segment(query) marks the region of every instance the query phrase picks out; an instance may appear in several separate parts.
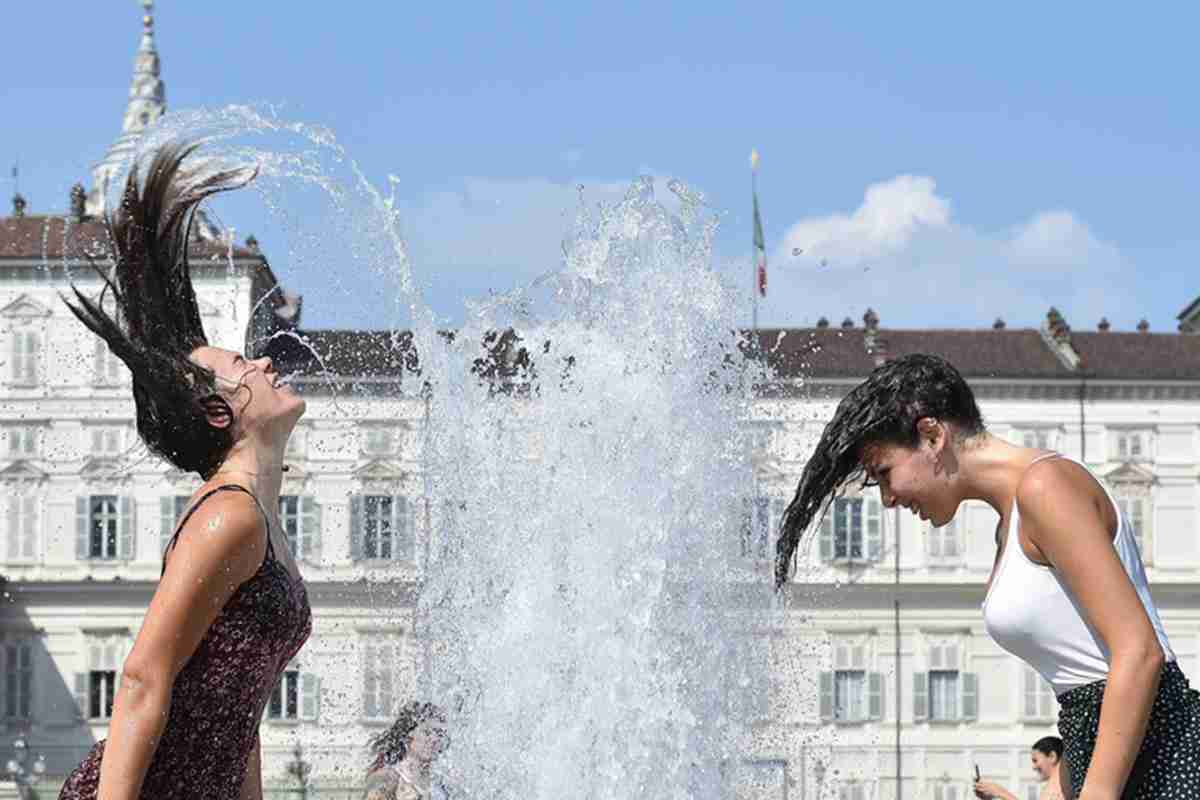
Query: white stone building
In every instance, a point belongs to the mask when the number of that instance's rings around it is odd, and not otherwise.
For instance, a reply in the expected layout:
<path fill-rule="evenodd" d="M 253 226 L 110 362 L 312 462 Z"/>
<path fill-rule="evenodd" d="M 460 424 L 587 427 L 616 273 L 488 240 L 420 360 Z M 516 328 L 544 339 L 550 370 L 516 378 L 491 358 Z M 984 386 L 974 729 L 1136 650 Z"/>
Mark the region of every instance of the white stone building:
<path fill-rule="evenodd" d="M 13 216 L 0 218 L 0 536 L 5 594 L 0 617 L 0 764 L 18 735 L 48 762 L 43 797 L 105 732 L 118 675 L 159 575 L 161 548 L 184 499 L 199 482 L 147 457 L 133 430 L 133 408 L 123 368 L 72 318 L 58 295 L 71 280 L 89 292 L 99 290 L 84 257 L 105 241 L 94 214 L 103 204 L 103 186 L 74 190 L 63 216 L 34 216 L 14 197 Z M 1055 702 L 1046 685 L 987 640 L 979 608 L 994 553 L 994 513 L 971 505 L 946 529 L 931 530 L 908 515 L 881 508 L 876 495 L 839 499 L 809 543 L 782 622 L 754 627 L 750 635 L 771 653 L 771 689 L 752 709 L 744 744 L 747 761 L 731 770 L 740 797 L 964 800 L 975 764 L 986 777 L 1029 792 L 1028 746 L 1054 729 Z M 775 522 L 837 398 L 887 356 L 923 350 L 944 354 L 967 373 L 993 432 L 1083 459 L 1111 484 L 1139 532 L 1157 600 L 1185 672 L 1200 671 L 1200 334 L 1200 299 L 1182 312 L 1178 333 L 1071 331 L 1054 311 L 1041 330 L 888 330 L 870 313 L 862 326 L 760 332 L 781 379 L 761 395 L 749 424 L 762 432 L 758 498 L 741 531 L 731 534 L 731 554 L 767 580 Z M 356 797 L 366 739 L 390 722 L 395 707 L 413 694 L 421 659 L 412 610 L 432 524 L 421 495 L 419 439 L 424 403 L 401 379 L 400 359 L 382 333 L 305 331 L 346 389 L 335 405 L 320 381 L 306 384 L 310 408 L 292 440 L 280 514 L 308 583 L 314 614 L 314 633 L 275 693 L 262 732 L 265 779 L 280 798 L 296 787 L 293 747 L 311 767 L 311 796 Z M 254 244 L 235 245 L 208 228 L 195 244 L 195 277 L 208 331 L 215 345 L 240 349 L 247 333 L 299 324 L 298 302 L 277 294 L 260 305 L 277 278 Z M 149 19 L 137 57 L 134 88 L 117 151 L 166 108 Z M 112 152 L 96 169 L 97 183 L 112 179 Z M 279 339 L 277 360 L 301 359 Z M 508 336 L 497 346 L 520 347 Z"/>

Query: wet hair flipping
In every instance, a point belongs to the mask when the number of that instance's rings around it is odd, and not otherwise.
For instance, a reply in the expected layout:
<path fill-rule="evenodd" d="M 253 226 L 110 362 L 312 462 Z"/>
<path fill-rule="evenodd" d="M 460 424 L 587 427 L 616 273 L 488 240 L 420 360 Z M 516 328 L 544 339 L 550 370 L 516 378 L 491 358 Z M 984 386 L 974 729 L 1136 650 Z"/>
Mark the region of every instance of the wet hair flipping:
<path fill-rule="evenodd" d="M 131 168 L 117 211 L 104 219 L 112 249 L 110 274 L 92 262 L 103 283 L 100 295 L 93 299 L 72 285 L 74 301 L 63 298 L 78 320 L 106 342 L 109 348 L 131 371 L 138 433 L 149 449 L 179 468 L 208 478 L 224 459 L 233 443 L 230 426 L 211 425 L 210 419 L 233 419 L 232 407 L 217 391 L 214 373 L 194 363 L 189 356 L 197 347 L 207 344 L 190 275 L 187 250 L 194 213 L 200 202 L 214 194 L 243 186 L 254 177 L 255 170 L 184 170 L 183 163 L 196 150 L 196 144 L 170 143 L 154 153 L 139 189 L 139 164 Z M 101 308 L 110 292 L 116 309 L 112 316 Z"/>
<path fill-rule="evenodd" d="M 825 511 L 831 498 L 848 482 L 862 473 L 861 458 L 864 448 L 870 444 L 886 443 L 915 448 L 918 444 L 917 421 L 928 416 L 955 425 L 958 435 L 968 437 L 984 431 L 984 423 L 973 394 L 959 372 L 945 359 L 932 355 L 912 354 L 889 361 L 874 370 L 867 380 L 855 387 L 839 404 L 832 420 L 827 424 L 812 456 L 805 465 L 796 493 L 784 514 L 777 546 L 775 580 L 778 588 L 787 581 L 792 560 L 800 539 L 815 518 Z"/>
<path fill-rule="evenodd" d="M 422 724 L 428 721 L 446 723 L 445 713 L 434 703 L 411 701 L 402 708 L 396 720 L 390 728 L 372 739 L 369 744 L 370 750 L 375 756 L 368 768 L 368 772 L 399 762 L 405 757 L 412 733 Z"/>
<path fill-rule="evenodd" d="M 1033 744 L 1032 749 L 1037 751 L 1048 757 L 1052 754 L 1057 756 L 1061 760 L 1064 748 L 1063 740 L 1055 736 L 1045 736 Z"/>

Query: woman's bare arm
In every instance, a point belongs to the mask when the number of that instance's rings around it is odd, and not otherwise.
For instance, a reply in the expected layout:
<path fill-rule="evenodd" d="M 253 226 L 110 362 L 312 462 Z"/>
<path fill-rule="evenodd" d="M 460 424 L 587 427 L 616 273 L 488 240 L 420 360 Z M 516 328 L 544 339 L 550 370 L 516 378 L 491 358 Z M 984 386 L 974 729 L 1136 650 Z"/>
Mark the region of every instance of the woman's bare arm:
<path fill-rule="evenodd" d="M 1119 798 L 1142 744 L 1165 657 L 1147 614 L 1115 551 L 1106 512 L 1107 497 L 1098 494 L 1094 479 L 1079 466 L 1067 461 L 1042 462 L 1032 468 L 1018 490 L 1022 530 L 1058 572 L 1080 604 L 1087 620 L 1100 636 L 1110 652 L 1109 674 L 1103 698 L 1097 741 L 1080 800 Z"/>
<path fill-rule="evenodd" d="M 125 661 L 121 683 L 116 696 L 101 768 L 98 800 L 135 800 L 138 795 L 169 715 L 171 688 L 179 671 L 194 652 L 205 633 L 237 588 L 256 572 L 265 554 L 266 536 L 262 520 L 252 499 L 240 493 L 222 492 L 206 500 L 189 519 L 171 556 L 130 654 Z"/>

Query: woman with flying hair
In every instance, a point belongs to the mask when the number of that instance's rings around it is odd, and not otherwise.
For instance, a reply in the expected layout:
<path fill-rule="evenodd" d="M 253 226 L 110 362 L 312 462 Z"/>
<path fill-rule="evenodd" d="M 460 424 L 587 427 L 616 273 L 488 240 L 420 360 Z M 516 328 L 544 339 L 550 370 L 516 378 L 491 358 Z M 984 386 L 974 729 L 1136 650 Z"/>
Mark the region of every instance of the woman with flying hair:
<path fill-rule="evenodd" d="M 775 573 L 777 587 L 786 583 L 799 539 L 827 509 L 830 502 L 848 483 L 865 476 L 865 485 L 878 486 L 884 506 L 904 508 L 937 527 L 951 522 L 963 500 L 983 500 L 999 514 L 996 555 L 983 610 L 985 626 L 996 643 L 1034 668 L 1053 686 L 1060 704 L 1059 729 L 1067 768 L 1060 770 L 1064 796 L 1087 800 L 1200 798 L 1200 699 L 1179 668 L 1150 593 L 1131 525 L 1120 512 L 1112 495 L 1082 464 L 1061 454 L 1014 446 L 988 433 L 970 387 L 950 363 L 933 355 L 909 355 L 884 363 L 842 400 L 805 468 L 781 526 Z"/>
<path fill-rule="evenodd" d="M 413 701 L 403 707 L 393 726 L 370 741 L 370 749 L 375 757 L 368 770 L 364 800 L 428 800 L 432 797 L 430 769 L 433 761 L 446 745 L 446 719 L 444 713 L 435 704 Z"/>
<path fill-rule="evenodd" d="M 247 170 L 215 171 L 191 168 L 192 146 L 172 144 L 154 153 L 140 186 L 138 164 L 132 169 L 115 215 L 108 220 L 113 262 L 111 277 L 101 274 L 104 290 L 115 303 L 115 314 L 104 312 L 101 301 L 75 289 L 70 311 L 123 361 L 131 373 L 138 433 L 150 450 L 182 470 L 197 473 L 204 481 L 179 521 L 165 553 L 161 578 L 122 672 L 106 741 L 99 742 L 63 785 L 60 800 L 167 800 L 172 799 L 245 800 L 262 798 L 258 728 L 264 707 L 284 668 L 310 635 L 311 613 L 304 586 L 276 517 L 283 455 L 290 432 L 306 408 L 303 400 L 281 381 L 268 358 L 248 360 L 237 352 L 208 346 L 187 264 L 189 235 L 196 206 L 209 195 L 245 185 L 254 175 Z"/>

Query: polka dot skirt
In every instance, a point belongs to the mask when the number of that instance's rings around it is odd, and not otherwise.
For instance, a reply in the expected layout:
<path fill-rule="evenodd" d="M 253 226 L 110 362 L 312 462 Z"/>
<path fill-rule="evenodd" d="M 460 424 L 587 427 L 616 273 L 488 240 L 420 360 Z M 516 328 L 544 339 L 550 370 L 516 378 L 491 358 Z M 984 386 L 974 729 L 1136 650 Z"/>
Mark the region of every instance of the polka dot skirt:
<path fill-rule="evenodd" d="M 1153 705 L 1146 735 L 1121 800 L 1168 800 L 1200 798 L 1200 692 L 1190 689 L 1188 681 L 1176 663 L 1172 662 L 1164 667 L 1157 696 Z M 1078 797 L 1095 748 L 1105 681 L 1099 681 L 1069 691 L 1059 696 L 1060 712 L 1058 727 L 1064 743 L 1064 758 L 1069 765 L 1073 790 Z"/>

